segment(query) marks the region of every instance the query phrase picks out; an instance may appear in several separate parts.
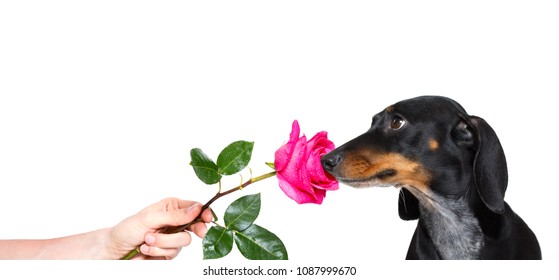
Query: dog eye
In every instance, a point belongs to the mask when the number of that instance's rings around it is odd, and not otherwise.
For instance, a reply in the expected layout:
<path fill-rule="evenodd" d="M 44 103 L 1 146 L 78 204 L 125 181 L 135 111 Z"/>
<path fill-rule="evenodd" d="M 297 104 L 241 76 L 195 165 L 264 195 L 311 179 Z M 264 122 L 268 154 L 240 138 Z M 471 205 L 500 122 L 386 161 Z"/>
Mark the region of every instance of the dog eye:
<path fill-rule="evenodd" d="M 401 117 L 397 116 L 394 116 L 391 122 L 390 127 L 391 129 L 396 130 L 400 129 L 401 128 L 405 125 L 406 121 Z"/>

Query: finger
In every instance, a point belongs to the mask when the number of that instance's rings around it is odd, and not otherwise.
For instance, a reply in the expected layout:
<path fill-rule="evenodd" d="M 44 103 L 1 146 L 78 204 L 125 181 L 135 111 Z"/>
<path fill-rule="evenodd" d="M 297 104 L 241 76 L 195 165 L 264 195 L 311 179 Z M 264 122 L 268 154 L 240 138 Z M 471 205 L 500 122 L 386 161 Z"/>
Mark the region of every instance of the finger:
<path fill-rule="evenodd" d="M 207 227 L 206 224 L 202 223 L 195 223 L 189 227 L 189 230 L 196 234 L 198 237 L 203 238 L 207 231 Z"/>
<path fill-rule="evenodd" d="M 166 259 L 172 259 L 176 257 L 180 252 L 181 248 L 171 248 L 173 249 L 165 248 L 161 248 L 153 246 L 150 246 L 146 244 L 143 244 L 140 248 L 140 252 L 145 255 L 147 256 L 154 257 L 163 257 Z"/>
<path fill-rule="evenodd" d="M 145 208 L 140 212 L 159 211 L 166 211 L 178 209 L 182 209 L 187 208 L 199 202 L 183 200 L 174 197 L 170 197 L 164 199 Z"/>
<path fill-rule="evenodd" d="M 208 223 L 212 221 L 213 220 L 213 216 L 210 209 L 205 209 L 201 216 L 202 221 L 205 222 L 203 223 L 197 223 L 194 224 L 189 227 L 188 230 L 195 233 L 198 237 L 203 238 L 207 231 L 207 227 L 205 223 Z"/>
<path fill-rule="evenodd" d="M 200 204 L 199 202 L 193 201 L 183 200 L 176 198 L 178 199 L 174 199 L 176 204 L 177 208 L 187 208 L 195 204 Z M 173 199 L 172 197 L 171 199 Z"/>
<path fill-rule="evenodd" d="M 206 223 L 208 223 L 212 221 L 213 220 L 213 216 L 211 211 L 208 207 L 207 209 L 205 209 L 201 216 L 202 220 Z"/>
<path fill-rule="evenodd" d="M 190 208 L 189 207 L 195 204 L 199 204 L 201 203 L 194 201 L 184 200 L 177 198 L 172 197 L 164 199 L 159 203 L 165 205 L 165 210 Z"/>
<path fill-rule="evenodd" d="M 196 203 L 185 209 L 181 209 L 166 211 L 154 211 L 143 213 L 142 221 L 144 225 L 150 228 L 155 229 L 167 226 L 177 226 L 186 224 L 192 221 L 197 217 L 201 210 L 201 205 L 198 203 Z"/>
<path fill-rule="evenodd" d="M 145 242 L 147 245 L 152 246 L 163 248 L 177 248 L 187 246 L 191 243 L 191 235 L 187 232 L 178 232 L 180 233 L 168 234 L 150 233 L 146 234 L 145 238 Z"/>

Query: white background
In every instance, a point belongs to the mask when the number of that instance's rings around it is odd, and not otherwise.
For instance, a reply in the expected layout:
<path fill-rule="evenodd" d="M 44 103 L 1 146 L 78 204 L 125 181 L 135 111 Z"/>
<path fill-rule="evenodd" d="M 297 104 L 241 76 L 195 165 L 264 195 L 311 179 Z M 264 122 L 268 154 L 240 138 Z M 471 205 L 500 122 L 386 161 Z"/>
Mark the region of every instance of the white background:
<path fill-rule="evenodd" d="M 150 204 L 170 195 L 205 202 L 216 190 L 199 182 L 188 164 L 190 148 L 199 147 L 215 159 L 224 146 L 238 139 L 256 141 L 251 165 L 255 175 L 267 172 L 266 161 L 273 161 L 274 151 L 288 139 L 292 121 L 298 118 L 303 132 L 309 137 L 324 129 L 338 146 L 367 130 L 372 116 L 394 102 L 420 95 L 445 95 L 461 103 L 470 114 L 484 117 L 498 134 L 506 152 L 510 175 L 506 200 L 538 235 L 546 265 L 528 265 L 528 269 L 540 272 L 557 264 L 559 257 L 556 167 L 557 152 L 556 105 L 553 95 L 559 93 L 559 8 L 551 1 L 470 1 L 452 5 L 445 1 L 278 1 L 273 3 L 258 1 L 105 1 L 5 1 L 0 3 L 0 238 L 49 238 L 79 233 L 113 225 Z M 199 276 L 207 265 L 237 267 L 258 265 L 290 268 L 317 265 L 357 266 L 361 276 L 396 270 L 399 275 L 411 274 L 418 269 L 430 277 L 439 266 L 430 262 L 426 267 L 401 261 L 405 256 L 416 222 L 404 222 L 397 217 L 397 189 L 354 190 L 346 186 L 327 195 L 323 205 L 298 205 L 282 194 L 273 178 L 245 189 L 245 194 L 262 191 L 263 206 L 257 222 L 280 236 L 288 249 L 290 262 L 247 262 L 235 251 L 221 261 L 202 261 L 200 239 L 195 239 L 172 264 L 157 264 L 151 274 Z M 115 273 L 153 275 L 137 271 L 154 265 L 108 265 Z M 218 201 L 213 207 L 219 215 L 238 194 Z M 17 261 L 16 265 L 0 265 L 19 270 L 28 266 Z M 225 187 L 238 183 L 238 176 L 225 181 Z M 85 270 L 100 265 L 86 262 Z M 40 272 L 47 267 L 34 262 Z M 517 272 L 519 264 L 506 270 Z M 456 269 L 472 266 L 458 263 Z M 75 265 L 58 264 L 65 269 Z"/>

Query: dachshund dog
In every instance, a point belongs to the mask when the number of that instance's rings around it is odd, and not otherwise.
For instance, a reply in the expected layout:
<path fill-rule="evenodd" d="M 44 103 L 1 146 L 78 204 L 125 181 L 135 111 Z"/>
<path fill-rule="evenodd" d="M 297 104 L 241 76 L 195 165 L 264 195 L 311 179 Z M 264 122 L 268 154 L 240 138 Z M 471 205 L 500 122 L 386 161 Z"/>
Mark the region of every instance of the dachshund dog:
<path fill-rule="evenodd" d="M 508 177 L 505 155 L 495 132 L 482 118 L 468 115 L 461 105 L 449 98 L 437 96 L 422 96 L 396 103 L 374 116 L 370 130 L 323 156 L 322 163 L 324 169 L 338 180 L 353 187 L 390 186 L 401 188 L 398 202 L 399 216 L 404 220 L 419 220 L 405 259 L 541 259 L 541 251 L 536 236 L 523 220 L 514 212 L 504 200 Z"/>

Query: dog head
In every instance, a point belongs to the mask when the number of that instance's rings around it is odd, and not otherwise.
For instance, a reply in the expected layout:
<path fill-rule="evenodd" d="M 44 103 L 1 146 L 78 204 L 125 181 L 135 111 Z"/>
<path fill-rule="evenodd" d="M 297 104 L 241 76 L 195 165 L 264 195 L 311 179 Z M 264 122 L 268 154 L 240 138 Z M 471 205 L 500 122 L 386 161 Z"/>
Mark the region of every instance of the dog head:
<path fill-rule="evenodd" d="M 422 96 L 399 102 L 387 108 L 373 117 L 371 126 L 368 131 L 325 155 L 322 159 L 323 168 L 341 182 L 355 187 L 386 186 L 402 187 L 400 199 L 400 216 L 404 219 L 414 219 L 418 217 L 417 200 L 427 200 L 435 195 L 453 199 L 464 197 L 472 188 L 476 188 L 479 197 L 489 210 L 501 214 L 504 210 L 504 195 L 507 184 L 507 172 L 505 156 L 499 141 L 493 129 L 481 118 L 468 115 L 461 105 L 449 98 L 436 96 Z"/>

